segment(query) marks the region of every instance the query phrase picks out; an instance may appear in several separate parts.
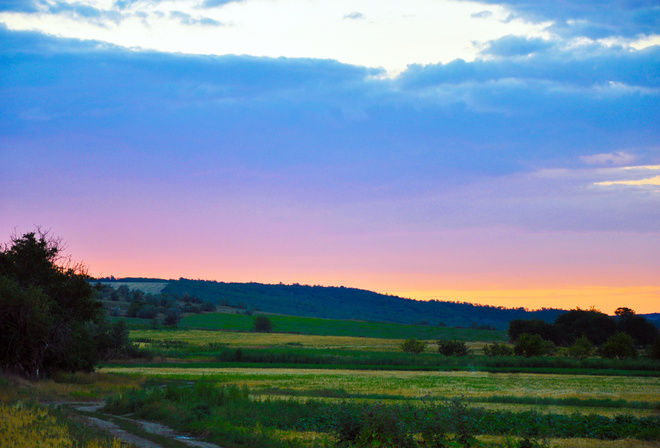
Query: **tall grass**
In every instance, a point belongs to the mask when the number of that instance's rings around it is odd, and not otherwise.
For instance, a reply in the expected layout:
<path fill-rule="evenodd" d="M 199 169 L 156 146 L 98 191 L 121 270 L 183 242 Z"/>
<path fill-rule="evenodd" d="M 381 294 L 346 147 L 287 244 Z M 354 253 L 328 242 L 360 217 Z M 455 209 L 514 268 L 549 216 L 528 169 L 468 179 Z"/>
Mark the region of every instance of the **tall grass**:
<path fill-rule="evenodd" d="M 116 439 L 100 438 L 72 428 L 73 424 L 57 411 L 34 404 L 22 402 L 17 402 L 13 404 L 0 404 L 0 447 L 7 448 L 13 447 L 20 448 L 28 447 L 51 448 L 120 448 L 120 441 Z"/>

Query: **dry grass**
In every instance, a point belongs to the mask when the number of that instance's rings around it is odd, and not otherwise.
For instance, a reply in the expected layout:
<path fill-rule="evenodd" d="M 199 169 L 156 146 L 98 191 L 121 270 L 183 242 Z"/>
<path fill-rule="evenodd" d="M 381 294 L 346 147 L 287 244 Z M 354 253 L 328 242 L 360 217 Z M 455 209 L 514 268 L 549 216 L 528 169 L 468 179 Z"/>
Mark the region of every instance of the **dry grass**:
<path fill-rule="evenodd" d="M 139 387 L 147 380 L 145 376 L 117 375 L 99 372 L 85 373 L 79 373 L 72 374 L 62 374 L 53 379 L 47 379 L 36 381 L 30 381 L 17 376 L 4 376 L 0 378 L 0 401 L 7 402 L 22 399 L 35 399 L 43 402 L 58 401 L 91 401 L 103 399 L 108 395 L 128 388 Z"/>
<path fill-rule="evenodd" d="M 121 444 L 118 439 L 114 439 L 110 442 L 106 443 L 98 439 L 93 439 L 83 443 L 79 443 L 71 438 L 67 424 L 58 420 L 45 408 L 30 406 L 26 406 L 20 402 L 12 405 L 0 404 L 0 447 L 11 447 L 72 448 L 76 447 L 85 448 L 120 448 Z"/>

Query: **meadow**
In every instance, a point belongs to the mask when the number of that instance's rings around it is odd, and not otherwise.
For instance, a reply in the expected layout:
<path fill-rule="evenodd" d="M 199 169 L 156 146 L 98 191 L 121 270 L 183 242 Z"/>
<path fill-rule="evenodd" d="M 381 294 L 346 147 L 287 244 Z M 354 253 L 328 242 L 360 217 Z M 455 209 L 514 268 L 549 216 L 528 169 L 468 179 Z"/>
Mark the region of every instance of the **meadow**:
<path fill-rule="evenodd" d="M 389 333 L 388 324 L 374 323 L 375 333 L 389 337 L 365 337 L 358 322 L 338 322 L 336 332 L 321 319 L 273 317 L 277 333 L 256 333 L 251 331 L 253 316 L 196 315 L 188 317 L 183 328 L 133 326 L 129 337 L 143 349 L 152 352 L 151 358 L 103 363 L 94 374 L 70 374 L 34 383 L 0 383 L 5 415 L 22 406 L 29 413 L 6 419 L 55 422 L 68 429 L 69 439 L 83 441 L 74 446 L 113 446 L 113 439 L 71 435 L 76 419 L 72 414 L 43 417 L 59 411 L 38 406 L 35 402 L 106 401 L 105 414 L 93 414 L 99 418 L 111 418 L 107 413 L 164 423 L 179 431 L 229 448 L 248 447 L 390 447 L 619 448 L 647 448 L 660 443 L 660 365 L 649 360 L 569 360 L 560 357 L 531 359 L 518 357 L 490 358 L 481 354 L 484 345 L 500 332 L 469 329 L 449 329 L 468 337 L 469 357 L 441 357 L 432 343 L 419 356 L 401 352 L 400 344 L 413 333 L 400 332 L 398 337 Z M 202 327 L 190 328 L 190 319 L 202 317 L 213 323 L 230 322 L 243 328 L 220 331 Z M 484 371 L 486 364 L 502 362 L 517 366 L 515 372 Z M 523 372 L 526 364 L 555 366 L 536 369 L 536 373 Z M 289 322 L 294 331 L 279 333 L 281 322 Z M 420 329 L 434 332 L 434 340 L 445 328 Z M 592 365 L 591 370 L 574 366 Z"/>
<path fill-rule="evenodd" d="M 506 332 L 498 330 L 483 330 L 470 328 L 444 327 L 432 325 L 411 325 L 380 322 L 372 322 L 277 315 L 268 315 L 277 333 L 284 333 L 326 336 L 342 336 L 387 339 L 400 339 L 413 338 L 429 340 L 434 339 L 455 339 L 470 342 L 501 342 L 507 339 Z M 185 316 L 179 327 L 186 328 L 248 332 L 252 330 L 254 317 L 241 314 L 216 313 Z"/>

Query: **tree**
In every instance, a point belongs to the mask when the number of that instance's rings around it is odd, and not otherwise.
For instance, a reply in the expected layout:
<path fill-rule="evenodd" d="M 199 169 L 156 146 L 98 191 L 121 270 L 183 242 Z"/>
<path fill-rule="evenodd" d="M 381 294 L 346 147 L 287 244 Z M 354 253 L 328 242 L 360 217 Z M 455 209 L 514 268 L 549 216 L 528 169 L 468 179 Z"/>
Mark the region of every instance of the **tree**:
<path fill-rule="evenodd" d="M 438 348 L 438 352 L 443 355 L 448 356 L 466 356 L 468 353 L 468 349 L 464 341 L 450 340 L 437 340 Z"/>
<path fill-rule="evenodd" d="M 164 314 L 163 324 L 169 326 L 176 326 L 180 322 L 181 318 L 181 309 L 173 307 L 167 309 Z"/>
<path fill-rule="evenodd" d="M 530 334 L 524 333 L 518 339 L 518 341 L 514 347 L 514 352 L 516 356 L 526 356 L 524 357 L 542 356 L 554 350 L 555 349 L 554 344 L 550 341 L 546 341 L 537 334 Z"/>
<path fill-rule="evenodd" d="M 556 318 L 554 325 L 559 336 L 559 343 L 566 346 L 571 344 L 578 338 L 585 335 L 594 345 L 601 345 L 612 335 L 616 332 L 617 323 L 615 318 L 607 315 L 595 309 L 585 310 L 577 308 L 561 315 Z"/>
<path fill-rule="evenodd" d="M 271 321 L 268 317 L 264 316 L 257 316 L 254 320 L 254 331 L 264 333 L 269 333 L 273 331 L 273 325 Z"/>
<path fill-rule="evenodd" d="M 407 353 L 418 354 L 424 351 L 428 344 L 426 341 L 422 341 L 415 338 L 411 338 L 404 341 L 400 346 L 403 351 Z"/>
<path fill-rule="evenodd" d="M 0 322 L 3 334 L 0 340 L 0 369 L 33 378 L 59 370 L 71 371 L 82 370 L 92 370 L 98 355 L 96 344 L 96 326 L 105 318 L 101 303 L 95 300 L 85 267 L 62 255 L 63 247 L 61 239 L 52 238 L 48 233 L 39 230 L 19 236 L 12 237 L 11 242 L 0 251 Z"/>
<path fill-rule="evenodd" d="M 645 346 L 651 344 L 660 334 L 658 328 L 642 316 L 637 315 L 633 310 L 629 308 L 622 307 L 615 310 L 615 314 L 617 317 L 617 330 L 628 334 L 634 339 L 637 346 Z"/>
<path fill-rule="evenodd" d="M 583 359 L 589 357 L 593 351 L 594 347 L 593 345 L 586 336 L 580 336 L 568 349 L 568 353 L 570 357 L 579 359 Z"/>
<path fill-rule="evenodd" d="M 608 358 L 616 358 L 620 359 L 625 358 L 636 358 L 637 356 L 634 339 L 626 333 L 622 332 L 618 332 L 607 339 L 600 349 L 601 356 Z"/>
<path fill-rule="evenodd" d="M 558 339 L 559 339 L 556 333 L 555 328 L 552 324 L 538 319 L 514 319 L 509 324 L 508 334 L 511 342 L 516 342 L 522 334 L 538 334 L 542 339 L 551 340 L 557 343 Z"/>

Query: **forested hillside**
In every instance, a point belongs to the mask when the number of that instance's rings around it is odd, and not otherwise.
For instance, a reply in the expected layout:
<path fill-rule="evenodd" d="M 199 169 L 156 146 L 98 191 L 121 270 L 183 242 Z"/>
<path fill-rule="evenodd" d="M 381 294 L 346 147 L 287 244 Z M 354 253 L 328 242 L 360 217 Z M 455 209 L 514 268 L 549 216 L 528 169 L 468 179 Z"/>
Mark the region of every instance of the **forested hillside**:
<path fill-rule="evenodd" d="M 490 326 L 505 330 L 511 320 L 536 318 L 552 322 L 564 310 L 546 309 L 530 312 L 522 308 L 514 309 L 461 303 L 438 301 L 419 301 L 352 288 L 278 284 L 274 285 L 255 283 L 229 283 L 208 281 L 180 279 L 169 282 L 162 292 L 174 295 L 190 295 L 219 304 L 237 306 L 244 309 L 291 315 L 340 319 L 349 319 L 404 323 L 425 323 L 431 325 L 445 324 L 451 326 Z"/>

